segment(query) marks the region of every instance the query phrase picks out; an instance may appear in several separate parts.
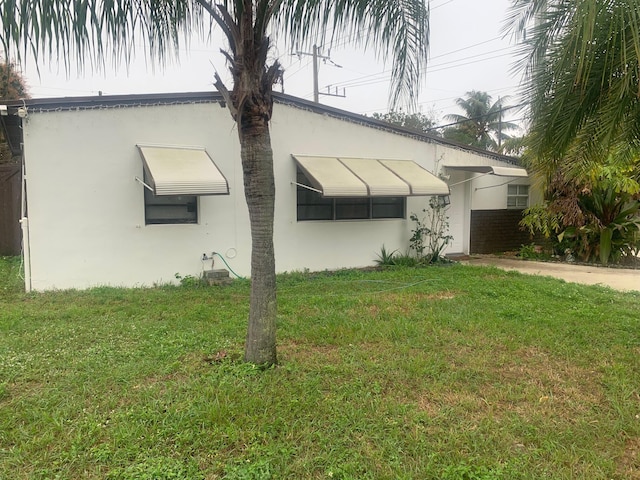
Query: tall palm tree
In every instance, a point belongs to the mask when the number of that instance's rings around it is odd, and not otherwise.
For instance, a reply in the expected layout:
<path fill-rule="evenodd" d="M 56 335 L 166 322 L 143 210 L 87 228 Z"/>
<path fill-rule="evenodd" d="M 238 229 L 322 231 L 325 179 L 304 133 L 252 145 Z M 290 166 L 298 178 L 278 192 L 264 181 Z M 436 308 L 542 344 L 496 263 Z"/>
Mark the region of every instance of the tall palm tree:
<path fill-rule="evenodd" d="M 499 151 L 503 141 L 511 137 L 505 133 L 518 127 L 515 123 L 503 121 L 504 104 L 508 97 L 499 98 L 496 102 L 492 103 L 492 97 L 486 92 L 474 90 L 466 93 L 466 98 L 457 98 L 456 103 L 465 114 L 449 114 L 444 117 L 449 121 L 457 123 L 444 131 L 445 138 L 457 141 L 480 148 Z"/>
<path fill-rule="evenodd" d="M 360 46 L 373 48 L 384 57 L 391 52 L 393 77 L 391 100 L 393 104 L 403 99 L 415 103 L 419 81 L 427 62 L 429 4 L 423 0 L 220 0 L 217 4 L 205 0 L 24 0 L 0 0 L 3 45 L 7 50 L 61 58 L 68 64 L 74 57 L 78 63 L 101 66 L 109 55 L 127 63 L 133 54 L 134 39 L 142 37 L 152 57 L 162 61 L 195 31 L 206 33 L 216 23 L 226 37 L 227 49 L 222 51 L 228 63 L 233 83 L 229 89 L 216 73 L 215 85 L 224 98 L 238 128 L 246 198 L 252 231 L 251 290 L 249 321 L 244 360 L 258 364 L 274 364 L 276 360 L 276 295 L 273 226 L 275 189 L 269 125 L 273 110 L 272 87 L 281 78 L 283 71 L 278 60 L 268 60 L 271 46 L 270 30 L 284 35 L 292 45 L 304 45 L 329 39 L 338 34 L 349 35 Z"/>
<path fill-rule="evenodd" d="M 508 21 L 511 28 L 521 39 L 522 53 L 521 67 L 525 75 L 525 96 L 530 102 L 531 146 L 549 177 L 560 162 L 571 167 L 572 175 L 592 169 L 594 162 L 602 164 L 612 151 L 627 158 L 639 158 L 640 140 L 640 0 L 514 0 Z"/>

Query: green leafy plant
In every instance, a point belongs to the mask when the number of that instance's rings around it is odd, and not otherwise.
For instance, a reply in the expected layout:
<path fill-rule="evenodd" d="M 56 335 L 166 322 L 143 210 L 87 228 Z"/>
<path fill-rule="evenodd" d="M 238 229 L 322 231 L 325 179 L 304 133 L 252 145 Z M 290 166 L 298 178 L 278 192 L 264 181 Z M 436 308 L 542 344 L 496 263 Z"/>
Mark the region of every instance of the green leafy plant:
<path fill-rule="evenodd" d="M 521 247 L 518 253 L 518 256 L 524 259 L 528 259 L 537 258 L 536 249 L 536 245 L 532 243 L 532 244 L 525 245 L 521 245 Z"/>
<path fill-rule="evenodd" d="M 427 265 L 430 263 L 425 261 L 423 257 L 418 257 L 409 253 L 401 253 L 396 250 L 391 252 L 387 251 L 385 246 L 383 245 L 377 259 L 374 260 L 377 266 L 390 266 L 413 267 Z"/>
<path fill-rule="evenodd" d="M 447 233 L 449 228 L 448 216 L 446 214 L 447 206 L 440 202 L 439 196 L 432 196 L 429 201 L 428 207 L 422 210 L 423 216 L 421 217 L 414 213 L 410 214 L 410 218 L 414 223 L 410 240 L 410 248 L 415 254 L 418 259 L 428 264 L 436 263 L 441 259 L 442 253 L 446 247 L 454 238 Z"/>
<path fill-rule="evenodd" d="M 224 478 L 227 480 L 268 480 L 272 478 L 269 463 L 265 460 L 252 461 L 248 459 L 248 460 L 236 462 L 227 466 Z"/>
<path fill-rule="evenodd" d="M 394 250 L 390 252 L 386 249 L 385 245 L 383 244 L 380 252 L 375 260 L 376 265 L 381 266 L 391 266 L 395 265 L 395 261 L 394 257 L 398 250 Z"/>
<path fill-rule="evenodd" d="M 555 253 L 563 254 L 566 249 L 570 249 L 583 261 L 591 262 L 598 261 L 603 264 L 620 262 L 623 257 L 635 258 L 640 248 L 640 171 L 637 166 L 628 166 L 611 155 L 604 165 L 594 167 L 585 175 L 573 177 L 568 173 L 557 171 L 550 180 L 545 192 L 546 200 L 544 204 L 535 206 L 525 210 L 521 226 L 533 234 L 540 233 L 553 242 Z"/>
<path fill-rule="evenodd" d="M 442 480 L 499 480 L 504 478 L 501 469 L 493 469 L 483 466 L 478 466 L 463 464 L 460 465 L 450 466 L 445 469 L 442 476 Z"/>
<path fill-rule="evenodd" d="M 618 263 L 622 256 L 634 256 L 640 247 L 638 231 L 640 233 L 640 201 L 634 199 L 631 195 L 617 192 L 612 188 L 596 190 L 580 198 L 580 206 L 585 215 L 585 220 L 583 224 L 569 226 L 558 235 L 558 240 L 568 239 L 574 243 L 577 252 L 584 261 L 599 260 L 603 265 L 610 262 Z"/>
<path fill-rule="evenodd" d="M 145 459 L 123 468 L 117 468 L 110 472 L 106 479 L 111 480 L 202 480 L 204 477 L 199 471 L 195 464 L 185 464 L 178 460 L 167 457 L 154 457 Z"/>
<path fill-rule="evenodd" d="M 183 276 L 176 272 L 175 277 L 179 282 L 181 286 L 189 288 L 199 288 L 208 286 L 208 285 L 205 279 L 191 275 L 187 275 Z"/>
<path fill-rule="evenodd" d="M 562 229 L 562 215 L 558 212 L 554 212 L 549 209 L 547 204 L 537 204 L 528 208 L 523 211 L 523 217 L 519 224 L 521 228 L 528 231 L 531 235 L 542 234 L 545 238 L 550 239 L 556 238 L 558 234 Z"/>

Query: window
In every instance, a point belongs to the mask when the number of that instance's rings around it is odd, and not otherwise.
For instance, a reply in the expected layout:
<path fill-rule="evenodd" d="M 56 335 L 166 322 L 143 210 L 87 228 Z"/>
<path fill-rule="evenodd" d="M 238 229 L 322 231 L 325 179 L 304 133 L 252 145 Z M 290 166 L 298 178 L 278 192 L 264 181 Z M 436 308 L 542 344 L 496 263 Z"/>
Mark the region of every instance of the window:
<path fill-rule="evenodd" d="M 193 195 L 155 195 L 152 191 L 145 187 L 144 190 L 145 212 L 145 225 L 164 224 L 196 224 L 198 219 L 197 216 L 197 196 Z M 144 180 L 147 184 L 147 176 L 145 171 Z"/>
<path fill-rule="evenodd" d="M 297 191 L 297 221 L 320 220 L 342 220 L 365 219 L 405 218 L 405 211 L 406 197 L 354 197 L 324 198 L 317 192 L 298 186 Z M 299 168 L 297 174 L 297 183 L 309 186 L 309 181 Z"/>
<path fill-rule="evenodd" d="M 507 208 L 519 209 L 523 209 L 528 207 L 529 190 L 529 185 L 508 185 L 507 200 Z"/>

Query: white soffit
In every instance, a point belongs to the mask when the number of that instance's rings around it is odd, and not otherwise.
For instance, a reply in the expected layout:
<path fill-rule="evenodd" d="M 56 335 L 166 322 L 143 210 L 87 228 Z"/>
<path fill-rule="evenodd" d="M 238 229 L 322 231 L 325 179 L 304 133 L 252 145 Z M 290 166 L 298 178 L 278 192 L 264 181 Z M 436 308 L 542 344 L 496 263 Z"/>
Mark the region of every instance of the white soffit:
<path fill-rule="evenodd" d="M 384 160 L 348 157 L 325 157 L 293 154 L 293 157 L 315 189 L 321 191 L 324 197 L 410 196 L 415 195 L 449 195 L 449 190 L 447 184 L 414 162 L 407 160 Z"/>
<path fill-rule="evenodd" d="M 472 165 L 470 166 L 445 166 L 445 168 L 452 170 L 458 170 L 484 174 L 492 174 L 497 176 L 516 177 L 528 177 L 528 173 L 525 169 L 516 167 L 491 166 L 487 165 Z"/>
<path fill-rule="evenodd" d="M 381 162 L 409 185 L 411 190 L 411 195 L 449 195 L 449 187 L 445 182 L 413 161 L 395 160 L 381 160 Z"/>
<path fill-rule="evenodd" d="M 204 148 L 186 147 L 152 146 L 137 145 L 155 195 L 212 195 L 229 194 L 228 182 L 213 161 Z"/>

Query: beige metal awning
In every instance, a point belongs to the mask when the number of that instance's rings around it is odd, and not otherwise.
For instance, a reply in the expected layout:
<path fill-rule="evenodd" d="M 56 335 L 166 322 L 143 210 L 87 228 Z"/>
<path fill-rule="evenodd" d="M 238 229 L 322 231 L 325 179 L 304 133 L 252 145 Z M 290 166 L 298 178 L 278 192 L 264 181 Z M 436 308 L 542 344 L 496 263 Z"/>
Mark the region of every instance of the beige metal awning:
<path fill-rule="evenodd" d="M 407 160 L 386 160 L 348 157 L 326 157 L 294 154 L 293 157 L 314 188 L 325 197 L 368 197 L 391 196 L 449 195 L 449 189 L 446 183 L 413 161 Z"/>
<path fill-rule="evenodd" d="M 445 165 L 445 168 L 452 170 L 457 170 L 485 174 L 490 174 L 498 176 L 515 177 L 528 177 L 528 173 L 525 169 L 516 167 L 491 166 L 487 165 L 478 165 L 456 166 Z"/>
<path fill-rule="evenodd" d="M 168 195 L 214 195 L 229 194 L 228 182 L 213 161 L 204 148 L 196 147 L 179 147 L 159 146 L 137 145 L 142 159 L 148 182 L 155 195 L 163 196 Z"/>

